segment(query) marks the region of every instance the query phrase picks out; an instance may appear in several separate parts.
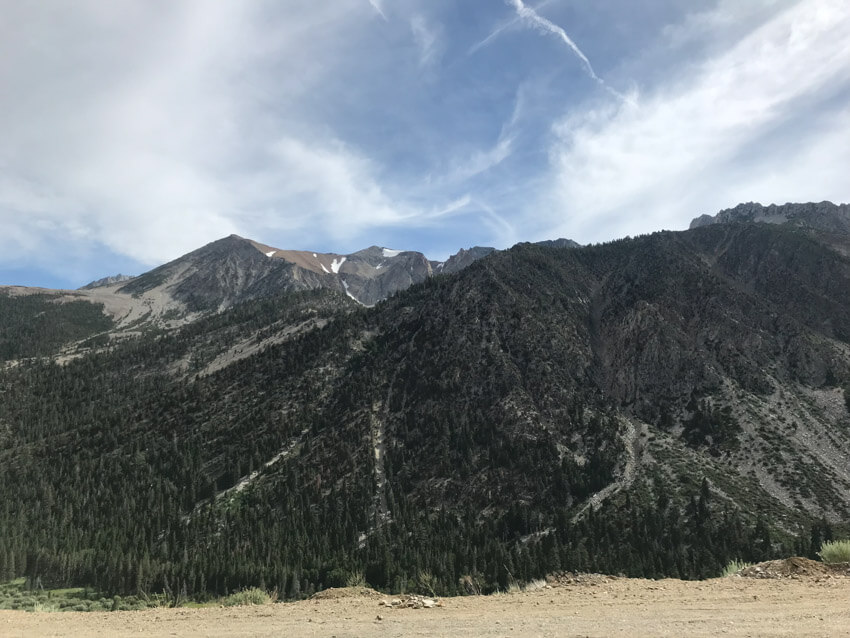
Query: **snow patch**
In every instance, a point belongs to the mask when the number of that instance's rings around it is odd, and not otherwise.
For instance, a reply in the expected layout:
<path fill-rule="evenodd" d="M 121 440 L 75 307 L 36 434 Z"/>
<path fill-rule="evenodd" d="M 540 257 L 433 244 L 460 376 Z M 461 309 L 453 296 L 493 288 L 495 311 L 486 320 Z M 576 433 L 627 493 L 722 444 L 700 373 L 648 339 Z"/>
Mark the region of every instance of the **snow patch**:
<path fill-rule="evenodd" d="M 333 259 L 331 266 L 333 273 L 339 273 L 340 268 L 346 260 L 347 258 L 346 257 L 342 257 L 338 262 L 337 259 Z"/>
<path fill-rule="evenodd" d="M 376 265 L 376 270 L 379 270 L 384 267 L 385 263 L 386 262 L 381 262 L 377 267 Z"/>
<path fill-rule="evenodd" d="M 349 290 L 349 286 L 347 282 L 343 279 L 342 282 L 346 295 L 358 303 L 365 306 L 362 302 L 355 297 Z"/>
<path fill-rule="evenodd" d="M 317 258 L 317 254 L 316 253 L 312 253 L 313 257 L 316 258 Z"/>
<path fill-rule="evenodd" d="M 384 257 L 389 258 L 395 257 L 405 251 L 400 250 L 396 250 L 385 248 L 383 248 L 382 251 Z"/>
<path fill-rule="evenodd" d="M 330 272 L 320 261 L 320 265 L 323 271 L 326 273 L 330 274 Z"/>
<path fill-rule="evenodd" d="M 278 251 L 274 250 L 271 250 L 273 251 L 267 252 L 266 251 L 265 255 L 270 258 Z"/>

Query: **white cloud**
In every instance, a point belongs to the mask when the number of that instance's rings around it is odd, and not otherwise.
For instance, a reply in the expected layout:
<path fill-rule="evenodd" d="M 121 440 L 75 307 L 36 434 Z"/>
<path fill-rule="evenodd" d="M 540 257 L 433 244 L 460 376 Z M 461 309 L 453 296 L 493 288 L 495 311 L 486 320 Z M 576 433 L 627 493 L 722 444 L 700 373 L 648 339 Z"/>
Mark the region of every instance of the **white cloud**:
<path fill-rule="evenodd" d="M 420 67 L 428 67 L 438 62 L 443 50 L 439 27 L 429 24 L 427 20 L 420 14 L 415 14 L 410 21 L 411 30 L 413 34 L 414 40 L 419 50 L 419 63 Z"/>
<path fill-rule="evenodd" d="M 38 245 L 58 234 L 78 242 L 101 243 L 116 252 L 153 266 L 229 233 L 255 234 L 260 227 L 304 227 L 303 214 L 320 215 L 330 229 L 396 222 L 402 215 L 374 180 L 375 167 L 338 142 L 332 130 L 312 123 L 311 94 L 347 55 L 368 24 L 359 0 L 344 0 L 325 7 L 305 0 L 291 1 L 282 13 L 273 3 L 209 3 L 193 0 L 155 5 L 145 2 L 104 3 L 82 0 L 70 7 L 17 3 L 5 6 L 0 32 L 0 135 L 0 225 L 7 230 L 0 238 L 0 260 L 9 263 L 21 256 L 17 247 Z M 280 140 L 270 155 L 269 140 Z"/>
<path fill-rule="evenodd" d="M 295 222 L 306 226 L 321 221 L 328 233 L 337 238 L 349 235 L 356 229 L 372 226 L 398 224 L 415 217 L 416 213 L 407 207 L 400 207 L 384 192 L 373 176 L 375 168 L 366 158 L 359 156 L 340 142 L 321 147 L 292 138 L 284 138 L 276 142 L 271 150 L 270 165 L 273 172 L 267 175 L 276 182 L 276 187 L 268 190 L 274 194 L 274 200 L 283 212 L 299 207 L 302 214 L 293 217 Z"/>
<path fill-rule="evenodd" d="M 562 27 L 539 15 L 536 10 L 531 8 L 524 4 L 523 0 L 506 0 L 507 3 L 515 9 L 519 20 L 541 33 L 554 35 L 567 46 L 570 50 L 582 63 L 586 74 L 612 95 L 629 104 L 633 103 L 633 97 L 622 93 L 611 87 L 600 77 L 596 73 L 589 59 Z M 491 40 L 498 32 L 498 30 L 470 51 L 473 52 Z"/>
<path fill-rule="evenodd" d="M 523 21 L 523 17 L 520 15 L 517 16 L 508 21 L 503 23 L 497 27 L 483 39 L 472 45 L 468 51 L 470 55 L 475 53 L 488 45 L 492 42 L 500 35 L 507 30 L 517 25 Z M 545 0 L 532 9 L 536 13 L 555 0 Z M 507 3 L 513 6 L 512 2 Z"/>
<path fill-rule="evenodd" d="M 513 150 L 514 138 L 503 132 L 493 146 L 489 149 L 476 151 L 462 162 L 454 166 L 447 177 L 447 182 L 461 182 L 481 174 L 500 164 L 512 154 Z"/>
<path fill-rule="evenodd" d="M 717 0 L 706 10 L 696 10 L 688 15 L 680 22 L 666 25 L 662 31 L 664 49 L 670 51 L 707 41 L 713 44 L 715 50 L 728 45 L 732 39 L 740 37 L 755 25 L 765 22 L 780 9 L 787 8 L 806 0 L 748 0 L 744 2 L 737 0 Z"/>
<path fill-rule="evenodd" d="M 378 0 L 369 0 L 369 3 L 372 7 L 380 16 L 386 22 L 388 19 L 382 7 L 382 3 Z"/>
<path fill-rule="evenodd" d="M 476 200 L 472 203 L 485 212 L 482 222 L 490 229 L 493 237 L 500 246 L 508 247 L 521 240 L 514 226 L 505 215 L 500 214 L 488 204 L 480 200 Z"/>
<path fill-rule="evenodd" d="M 824 167 L 824 153 L 841 151 L 834 141 L 835 132 L 815 127 L 807 133 L 791 119 L 807 106 L 813 111 L 837 91 L 850 88 L 850 9 L 843 0 L 814 0 L 781 12 L 722 54 L 693 67 L 690 76 L 641 99 L 638 105 L 613 104 L 564 118 L 554 129 L 556 137 L 551 149 L 553 189 L 546 201 L 554 213 L 544 234 L 572 236 L 585 242 L 668 227 L 681 227 L 696 213 L 713 211 L 737 202 L 727 199 L 772 199 L 780 191 L 791 201 L 806 197 L 846 199 L 850 193 L 842 182 L 818 179 Z M 808 148 L 805 154 L 780 158 L 770 157 L 759 145 L 762 136 L 785 140 L 786 147 Z M 744 155 L 747 164 L 745 178 L 736 173 Z M 820 184 L 825 190 L 817 197 L 811 184 Z M 783 166 L 781 177 L 772 172 Z M 780 188 L 769 192 L 769 184 Z"/>
<path fill-rule="evenodd" d="M 448 185 L 461 183 L 482 174 L 499 165 L 511 156 L 514 151 L 515 141 L 520 134 L 518 127 L 524 105 L 524 99 L 523 84 L 517 91 L 511 116 L 502 126 L 496 142 L 489 148 L 476 150 L 461 159 L 452 160 L 448 173 L 432 181 L 436 185 Z"/>
<path fill-rule="evenodd" d="M 538 14 L 535 10 L 525 5 L 523 0 L 505 0 L 511 6 L 512 6 L 521 20 L 533 28 L 545 33 L 554 35 L 562 41 L 582 62 L 589 76 L 596 81 L 602 82 L 595 72 L 588 58 L 569 36 L 564 29 Z"/>

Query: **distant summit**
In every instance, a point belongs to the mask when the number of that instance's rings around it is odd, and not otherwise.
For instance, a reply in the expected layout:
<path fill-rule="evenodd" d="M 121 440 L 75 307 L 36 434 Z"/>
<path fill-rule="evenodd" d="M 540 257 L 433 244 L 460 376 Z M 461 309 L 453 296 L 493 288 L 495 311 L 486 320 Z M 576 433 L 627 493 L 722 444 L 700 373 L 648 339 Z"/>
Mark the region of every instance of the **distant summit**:
<path fill-rule="evenodd" d="M 335 302 L 348 307 L 352 302 L 369 307 L 435 275 L 457 273 L 478 260 L 500 251 L 492 247 L 475 246 L 460 250 L 443 261 L 430 260 L 421 252 L 375 245 L 349 254 L 325 253 L 303 250 L 282 249 L 237 235 L 231 234 L 137 276 L 119 274 L 98 279 L 74 291 L 54 291 L 69 300 L 85 299 L 105 304 L 106 311 L 121 328 L 151 324 L 176 327 L 207 313 L 221 311 L 241 303 L 285 294 L 321 290 L 336 292 Z M 579 246 L 570 240 L 560 239 L 541 243 L 548 246 Z"/>
<path fill-rule="evenodd" d="M 689 229 L 693 229 L 718 224 L 745 223 L 759 223 L 776 224 L 794 227 L 814 236 L 820 241 L 846 256 L 850 256 L 850 204 L 837 204 L 827 201 L 818 203 L 788 203 L 781 205 L 772 204 L 767 206 L 752 202 L 740 204 L 733 208 L 722 210 L 714 216 L 703 215 L 692 220 Z"/>
<path fill-rule="evenodd" d="M 450 257 L 445 262 L 433 263 L 435 273 L 446 274 L 457 272 L 465 268 L 475 261 L 497 251 L 492 247 L 487 247 L 475 246 L 469 249 L 460 249 L 458 253 Z"/>
<path fill-rule="evenodd" d="M 691 229 L 719 223 L 755 222 L 791 225 L 829 233 L 850 235 L 850 205 L 846 204 L 837 205 L 827 201 L 817 203 L 788 203 L 781 205 L 772 204 L 767 206 L 752 202 L 739 204 L 733 208 L 723 210 L 715 215 L 702 215 L 691 221 Z"/>
<path fill-rule="evenodd" d="M 535 245 L 554 248 L 578 248 L 582 245 L 570 239 L 562 238 L 552 240 L 546 240 L 535 242 Z"/>
<path fill-rule="evenodd" d="M 299 250 L 282 249 L 231 234 L 129 281 L 117 292 L 157 300 L 174 300 L 191 311 L 220 310 L 245 301 L 281 293 L 321 289 L 335 290 L 361 305 L 370 306 L 437 273 L 457 272 L 496 249 L 476 247 L 460 251 L 445 262 L 432 262 L 421 252 L 374 246 L 346 255 Z"/>
<path fill-rule="evenodd" d="M 134 278 L 136 276 L 131 276 L 120 274 L 112 276 L 108 276 L 91 282 L 79 288 L 81 290 L 90 290 L 122 283 L 126 282 Z"/>

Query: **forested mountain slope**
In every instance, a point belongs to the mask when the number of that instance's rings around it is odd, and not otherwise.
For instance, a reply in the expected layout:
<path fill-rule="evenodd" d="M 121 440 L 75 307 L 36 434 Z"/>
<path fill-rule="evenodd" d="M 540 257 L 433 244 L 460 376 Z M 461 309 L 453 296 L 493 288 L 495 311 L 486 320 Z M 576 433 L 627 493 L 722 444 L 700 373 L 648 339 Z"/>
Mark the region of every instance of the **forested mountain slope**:
<path fill-rule="evenodd" d="M 23 573 L 48 581 L 86 583 L 117 591 L 184 589 L 190 594 L 225 591 L 251 584 L 276 587 L 287 596 L 341 583 L 360 570 L 377 587 L 410 588 L 416 581 L 448 593 L 478 582 L 485 589 L 562 568 L 690 577 L 712 575 L 729 558 L 761 559 L 795 543 L 807 553 L 810 531 L 850 520 L 850 421 L 841 388 L 850 378 L 850 260 L 799 229 L 755 224 L 717 224 L 681 233 L 664 233 L 578 249 L 526 244 L 482 258 L 456 274 L 429 278 L 369 310 L 349 303 L 340 293 L 315 291 L 247 302 L 178 330 L 138 336 L 59 365 L 46 359 L 5 369 L 0 380 L 0 577 Z"/>
<path fill-rule="evenodd" d="M 713 216 L 702 215 L 692 220 L 690 227 L 695 228 L 712 224 L 749 223 L 765 223 L 786 225 L 802 229 L 845 255 L 850 255 L 850 204 L 834 204 L 828 201 L 821 202 L 774 204 L 766 206 L 752 202 L 739 204 L 733 208 L 723 210 Z"/>

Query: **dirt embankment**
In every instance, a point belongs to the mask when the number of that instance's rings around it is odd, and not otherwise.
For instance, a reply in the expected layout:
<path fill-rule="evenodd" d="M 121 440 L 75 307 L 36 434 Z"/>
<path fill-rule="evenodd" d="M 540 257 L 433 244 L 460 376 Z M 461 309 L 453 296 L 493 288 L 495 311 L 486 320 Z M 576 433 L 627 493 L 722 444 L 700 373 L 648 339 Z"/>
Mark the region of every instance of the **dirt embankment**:
<path fill-rule="evenodd" d="M 37 636 L 146 637 L 259 637 L 302 636 L 306 638 L 385 638 L 389 636 L 539 637 L 584 636 L 850 636 L 850 566 L 834 570 L 813 567 L 814 563 L 789 564 L 775 561 L 746 577 L 734 577 L 697 582 L 670 580 L 654 581 L 593 576 L 564 576 L 550 580 L 549 586 L 521 593 L 444 599 L 430 609 L 388 604 L 394 598 L 368 590 L 336 590 L 303 602 L 242 608 L 154 609 L 137 612 L 90 613 L 46 613 L 0 612 L 0 636 L 12 638 Z"/>

